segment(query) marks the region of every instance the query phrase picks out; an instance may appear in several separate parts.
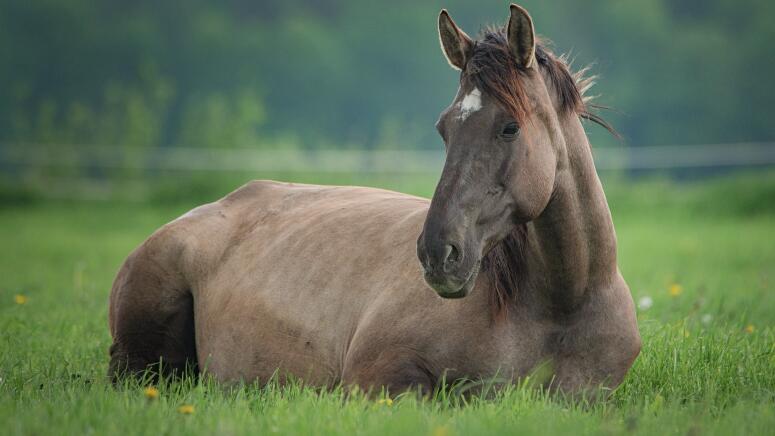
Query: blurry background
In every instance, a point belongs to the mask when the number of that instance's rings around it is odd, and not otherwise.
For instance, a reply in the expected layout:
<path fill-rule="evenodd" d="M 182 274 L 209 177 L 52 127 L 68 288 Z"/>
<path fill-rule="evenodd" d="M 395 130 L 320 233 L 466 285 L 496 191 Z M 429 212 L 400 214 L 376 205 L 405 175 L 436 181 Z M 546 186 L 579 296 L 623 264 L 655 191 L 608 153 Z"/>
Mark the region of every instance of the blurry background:
<path fill-rule="evenodd" d="M 417 191 L 417 176 L 431 185 L 443 162 L 443 148 L 433 126 L 439 112 L 453 99 L 459 74 L 449 68 L 439 50 L 435 17 L 443 6 L 471 36 L 487 23 L 505 23 L 508 2 L 316 0 L 129 1 L 125 0 L 1 0 L 0 9 L 0 191 L 5 201 L 32 196 L 101 198 L 123 196 L 144 200 L 165 185 L 172 197 L 196 194 L 208 200 L 251 178 L 268 177 L 323 181 L 387 185 Z M 556 52 L 570 54 L 576 68 L 590 64 L 600 77 L 592 93 L 599 94 L 598 103 L 615 108 L 602 114 L 623 134 L 620 142 L 598 127 L 588 126 L 600 170 L 626 175 L 655 172 L 683 178 L 775 164 L 775 85 L 774 3 L 766 0 L 603 0 L 590 2 L 525 0 L 521 2 L 532 13 L 539 33 L 553 40 Z M 418 190 L 430 195 L 432 185 Z"/>
<path fill-rule="evenodd" d="M 558 429 L 658 433 L 772 433 L 775 385 L 775 88 L 775 1 L 763 0 L 520 0 L 533 15 L 539 33 L 553 39 L 556 52 L 570 52 L 576 69 L 593 62 L 599 103 L 615 108 L 602 114 L 624 135 L 620 142 L 596 125 L 586 125 L 616 227 L 619 266 L 634 295 L 644 348 L 627 380 L 601 408 L 571 408 L 520 394 L 497 405 L 474 406 L 461 415 L 441 404 L 421 409 L 399 406 L 393 412 L 359 405 L 344 409 L 313 396 L 254 393 L 229 397 L 204 385 L 164 389 L 155 407 L 134 388 L 112 390 L 107 384 L 107 298 L 114 276 L 128 253 L 156 229 L 198 205 L 217 199 L 252 179 L 264 178 L 315 183 L 377 186 L 430 197 L 443 165 L 443 146 L 432 125 L 456 93 L 458 73 L 449 68 L 439 48 L 435 19 L 443 6 L 471 36 L 487 23 L 505 23 L 508 1 L 334 0 L 0 0 L 0 248 L 0 410 L 0 434 L 65 434 L 133 432 L 164 433 L 332 432 L 332 428 L 381 433 L 430 433 L 433 424 L 449 423 L 450 434 L 495 433 L 518 420 L 542 434 Z M 178 400 L 196 405 L 196 416 L 172 420 Z"/>

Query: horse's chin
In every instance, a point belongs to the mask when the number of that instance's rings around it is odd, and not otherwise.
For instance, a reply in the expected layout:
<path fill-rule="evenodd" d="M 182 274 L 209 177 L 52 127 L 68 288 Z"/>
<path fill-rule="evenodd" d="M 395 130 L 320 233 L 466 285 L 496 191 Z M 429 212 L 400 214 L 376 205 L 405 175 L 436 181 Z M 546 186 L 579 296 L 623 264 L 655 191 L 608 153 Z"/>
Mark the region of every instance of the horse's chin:
<path fill-rule="evenodd" d="M 475 264 L 464 283 L 456 289 L 451 290 L 447 287 L 438 287 L 428 283 L 440 297 L 447 299 L 458 299 L 466 297 L 474 288 L 481 266 L 481 260 Z"/>

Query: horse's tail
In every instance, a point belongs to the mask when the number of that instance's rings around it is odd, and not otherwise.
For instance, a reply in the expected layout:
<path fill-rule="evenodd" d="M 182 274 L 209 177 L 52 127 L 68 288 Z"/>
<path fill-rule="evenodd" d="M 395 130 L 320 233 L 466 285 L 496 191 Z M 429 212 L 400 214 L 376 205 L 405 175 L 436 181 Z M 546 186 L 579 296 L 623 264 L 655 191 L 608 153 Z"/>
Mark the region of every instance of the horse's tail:
<path fill-rule="evenodd" d="M 154 234 L 130 255 L 123 264 L 114 282 L 110 297 L 109 318 L 111 337 L 109 375 L 114 383 L 126 375 L 141 377 L 148 375 L 155 377 L 198 372 L 195 335 L 193 299 L 190 288 L 179 266 L 185 247 L 183 239 L 176 236 L 174 226 L 166 226 Z"/>

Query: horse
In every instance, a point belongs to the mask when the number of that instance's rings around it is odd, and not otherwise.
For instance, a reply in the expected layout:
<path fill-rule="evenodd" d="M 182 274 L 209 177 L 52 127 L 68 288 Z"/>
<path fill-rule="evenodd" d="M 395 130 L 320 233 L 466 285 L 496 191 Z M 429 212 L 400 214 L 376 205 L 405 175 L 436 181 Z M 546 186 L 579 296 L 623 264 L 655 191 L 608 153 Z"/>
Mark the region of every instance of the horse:
<path fill-rule="evenodd" d="M 447 151 L 444 167 L 431 200 L 374 188 L 252 181 L 219 200 L 194 209 L 157 230 L 128 256 L 117 274 L 110 294 L 109 319 L 111 337 L 109 375 L 115 381 L 153 371 L 175 375 L 191 369 L 225 384 L 290 379 L 323 388 L 345 386 L 395 395 L 411 390 L 431 392 L 444 381 L 501 379 L 514 383 L 542 368 L 550 368 L 549 386 L 560 391 L 575 393 L 597 387 L 613 388 L 619 385 L 641 350 L 641 344 L 632 296 L 617 266 L 616 238 L 612 219 L 581 119 L 605 122 L 592 113 L 583 92 L 591 83 L 537 40 L 532 19 L 524 8 L 512 4 L 506 26 L 485 28 L 479 40 L 472 40 L 443 9 L 437 19 L 441 48 L 449 64 L 460 72 L 459 88 L 451 105 L 443 111 L 436 125 Z"/>

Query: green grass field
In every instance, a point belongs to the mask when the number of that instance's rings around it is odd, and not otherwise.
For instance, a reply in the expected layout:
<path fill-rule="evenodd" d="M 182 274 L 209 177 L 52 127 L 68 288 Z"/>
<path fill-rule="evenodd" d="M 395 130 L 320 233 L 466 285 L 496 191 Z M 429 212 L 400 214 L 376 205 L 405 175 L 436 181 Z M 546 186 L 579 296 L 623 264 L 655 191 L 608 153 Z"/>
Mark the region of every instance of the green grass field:
<path fill-rule="evenodd" d="M 37 200 L 0 204 L 0 412 L 0 434 L 412 434 L 451 435 L 508 433 L 521 434 L 773 434 L 775 427 L 775 173 L 771 172 L 688 185 L 665 182 L 625 183 L 613 178 L 605 182 L 619 237 L 621 269 L 641 307 L 638 317 L 644 343 L 643 351 L 621 387 L 606 401 L 593 404 L 573 403 L 547 396 L 526 383 L 485 398 L 469 398 L 451 393 L 423 402 L 410 395 L 393 402 L 293 386 L 247 386 L 228 389 L 208 381 L 187 381 L 159 386 L 157 398 L 147 398 L 143 384 L 130 384 L 115 390 L 105 379 L 108 343 L 107 300 L 112 278 L 125 255 L 155 229 L 197 204 L 194 200 L 176 200 L 175 190 L 165 190 L 150 202 Z M 338 182 L 379 185 L 425 195 L 432 191 L 434 179 L 364 179 L 356 177 L 306 176 L 305 181 Z"/>

